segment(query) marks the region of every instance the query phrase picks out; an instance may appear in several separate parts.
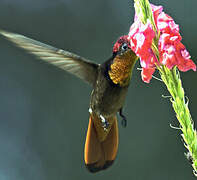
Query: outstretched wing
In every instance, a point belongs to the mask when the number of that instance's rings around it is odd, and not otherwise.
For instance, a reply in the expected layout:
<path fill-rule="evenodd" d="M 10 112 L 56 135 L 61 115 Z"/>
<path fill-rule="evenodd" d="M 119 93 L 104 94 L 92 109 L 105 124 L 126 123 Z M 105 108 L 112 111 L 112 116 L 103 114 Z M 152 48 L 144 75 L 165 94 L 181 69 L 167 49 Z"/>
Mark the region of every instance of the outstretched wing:
<path fill-rule="evenodd" d="M 28 51 L 28 52 L 45 61 L 56 66 L 73 74 L 87 82 L 93 85 L 95 81 L 97 76 L 98 64 L 89 61 L 79 56 L 64 50 L 53 47 L 40 42 L 29 38 L 22 35 L 5 31 L 1 30 L 0 29 L 0 34 L 4 36 L 9 40 L 16 44 L 18 46 Z"/>

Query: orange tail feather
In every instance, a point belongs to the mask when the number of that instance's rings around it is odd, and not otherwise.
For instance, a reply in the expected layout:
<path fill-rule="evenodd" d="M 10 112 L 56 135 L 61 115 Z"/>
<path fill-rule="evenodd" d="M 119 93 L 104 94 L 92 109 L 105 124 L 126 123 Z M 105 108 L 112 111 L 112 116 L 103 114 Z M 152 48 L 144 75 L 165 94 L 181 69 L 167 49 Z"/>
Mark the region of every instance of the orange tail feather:
<path fill-rule="evenodd" d="M 113 122 L 108 131 L 109 131 L 106 136 L 106 133 L 101 139 L 101 132 L 98 128 L 95 122 L 100 122 L 100 119 L 90 116 L 89 124 L 86 139 L 84 156 L 85 160 L 85 163 L 88 170 L 93 173 L 107 168 L 112 165 L 116 157 L 117 152 L 118 148 L 118 130 L 117 119 L 118 118 L 114 117 L 113 118 L 108 120 L 108 122 Z"/>

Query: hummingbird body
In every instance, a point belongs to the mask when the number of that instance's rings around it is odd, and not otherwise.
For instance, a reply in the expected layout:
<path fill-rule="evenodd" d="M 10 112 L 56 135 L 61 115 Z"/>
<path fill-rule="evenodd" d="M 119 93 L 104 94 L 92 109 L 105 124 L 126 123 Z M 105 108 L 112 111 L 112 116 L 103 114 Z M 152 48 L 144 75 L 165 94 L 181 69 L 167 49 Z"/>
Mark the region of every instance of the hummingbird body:
<path fill-rule="evenodd" d="M 95 112 L 97 114 L 101 114 L 105 117 L 109 117 L 115 115 L 120 109 L 123 106 L 127 90 L 128 90 L 128 87 L 120 87 L 119 85 L 113 84 L 113 83 L 105 73 L 105 68 L 104 70 L 102 66 L 99 68 L 98 77 L 93 88 L 92 95 L 91 93 L 90 107 L 94 113 Z"/>
<path fill-rule="evenodd" d="M 108 168 L 115 160 L 118 148 L 118 136 L 117 113 L 119 112 L 123 118 L 122 110 L 128 89 L 133 68 L 137 59 L 137 55 L 131 50 L 127 35 L 120 37 L 114 46 L 112 57 L 101 65 L 89 61 L 79 56 L 69 52 L 59 49 L 53 47 L 18 34 L 7 32 L 0 29 L 0 34 L 4 36 L 18 46 L 25 49 L 30 53 L 45 61 L 71 73 L 89 83 L 93 88 L 91 95 L 89 113 L 90 111 L 90 116 L 87 134 L 86 138 L 84 154 L 85 164 L 87 168 L 90 172 L 96 172 Z"/>
<path fill-rule="evenodd" d="M 117 113 L 121 110 L 124 104 L 130 81 L 132 70 L 135 63 L 137 59 L 136 55 L 129 49 L 129 43 L 126 36 L 122 36 L 117 42 L 118 46 L 117 50 L 114 48 L 114 54 L 110 59 L 99 66 L 97 72 L 98 73 L 97 78 L 94 84 L 90 102 L 90 110 L 91 108 L 89 126 L 86 140 L 85 149 L 85 162 L 88 169 L 92 172 L 96 172 L 100 170 L 105 169 L 110 166 L 113 162 L 116 156 L 118 147 L 118 140 Z M 108 125 L 107 129 L 103 128 L 102 119 L 103 118 L 107 121 Z M 95 129 L 95 133 L 89 133 L 90 129 Z M 96 144 L 97 149 L 92 152 L 90 150 L 95 148 Z M 93 143 L 89 137 L 92 137 L 95 136 L 98 138 L 92 138 Z M 125 49 L 121 49 L 123 45 L 126 45 Z M 95 154 L 99 156 L 95 158 Z"/>
<path fill-rule="evenodd" d="M 129 48 L 129 43 L 127 39 L 127 36 L 122 36 L 116 43 L 114 46 L 113 55 L 110 59 L 97 67 L 97 77 L 93 86 L 93 89 L 91 97 L 90 106 L 92 110 L 98 114 L 101 114 L 107 117 L 114 115 L 123 107 L 127 91 L 129 86 L 132 70 L 137 59 L 136 55 Z"/>

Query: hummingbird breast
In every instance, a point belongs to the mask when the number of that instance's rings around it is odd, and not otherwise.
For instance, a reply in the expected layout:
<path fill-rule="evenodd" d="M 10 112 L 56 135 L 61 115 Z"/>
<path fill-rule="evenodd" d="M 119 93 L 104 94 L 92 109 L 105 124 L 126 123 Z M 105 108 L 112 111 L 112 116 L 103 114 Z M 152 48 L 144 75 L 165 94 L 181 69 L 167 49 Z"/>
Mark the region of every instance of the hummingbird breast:
<path fill-rule="evenodd" d="M 112 83 L 109 80 L 105 75 L 105 74 L 102 69 L 103 68 L 99 68 L 98 75 L 98 77 L 95 83 L 94 88 L 92 92 L 91 97 L 90 106 L 93 111 L 99 115 L 101 114 L 102 115 L 106 117 L 109 117 L 114 115 L 123 107 L 126 95 L 128 88 L 128 86 L 122 87 Z"/>

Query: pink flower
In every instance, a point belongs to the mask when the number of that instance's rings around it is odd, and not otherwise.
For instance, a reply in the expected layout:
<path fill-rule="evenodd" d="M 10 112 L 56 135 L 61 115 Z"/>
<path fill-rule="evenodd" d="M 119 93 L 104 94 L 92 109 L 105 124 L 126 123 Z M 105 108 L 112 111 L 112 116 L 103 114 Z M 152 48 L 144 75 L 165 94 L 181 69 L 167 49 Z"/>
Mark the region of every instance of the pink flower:
<path fill-rule="evenodd" d="M 138 56 L 141 58 L 141 65 L 146 68 L 154 66 L 154 64 L 156 61 L 156 59 L 152 51 L 151 47 L 152 41 L 155 36 L 155 34 L 153 30 L 152 32 L 152 27 L 149 21 L 145 26 L 143 23 L 137 21 L 131 26 L 129 35 L 131 48 L 136 54 Z"/>
<path fill-rule="evenodd" d="M 149 83 L 156 68 L 155 64 L 162 64 L 171 69 L 176 65 L 180 71 L 187 71 L 191 69 L 196 71 L 196 66 L 190 58 L 189 52 L 187 51 L 185 47 L 181 42 L 182 38 L 179 32 L 179 27 L 174 21 L 171 17 L 163 12 L 163 7 L 159 6 L 151 5 L 156 26 L 157 30 L 160 34 L 158 43 L 159 57 L 158 61 L 152 49 L 152 42 L 155 37 L 155 33 L 149 20 L 148 19 L 145 25 L 140 21 L 137 15 L 135 15 L 134 22 L 130 28 L 129 37 L 131 48 L 136 54 L 140 58 L 140 62 L 142 67 L 142 71 L 141 75 L 143 81 Z"/>

